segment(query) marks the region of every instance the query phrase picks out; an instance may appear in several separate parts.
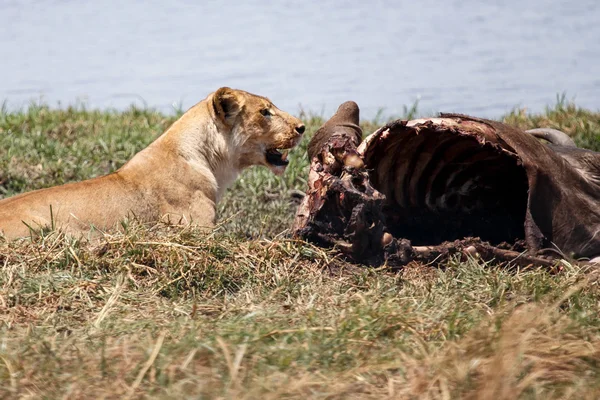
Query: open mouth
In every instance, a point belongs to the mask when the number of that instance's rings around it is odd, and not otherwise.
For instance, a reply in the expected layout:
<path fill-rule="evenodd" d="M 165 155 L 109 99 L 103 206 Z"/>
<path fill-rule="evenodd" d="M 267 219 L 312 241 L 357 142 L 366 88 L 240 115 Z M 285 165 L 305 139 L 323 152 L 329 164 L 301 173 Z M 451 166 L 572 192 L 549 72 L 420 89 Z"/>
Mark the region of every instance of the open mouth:
<path fill-rule="evenodd" d="M 268 149 L 266 152 L 266 159 L 269 164 L 275 166 L 287 166 L 289 163 L 288 157 L 289 149 Z"/>

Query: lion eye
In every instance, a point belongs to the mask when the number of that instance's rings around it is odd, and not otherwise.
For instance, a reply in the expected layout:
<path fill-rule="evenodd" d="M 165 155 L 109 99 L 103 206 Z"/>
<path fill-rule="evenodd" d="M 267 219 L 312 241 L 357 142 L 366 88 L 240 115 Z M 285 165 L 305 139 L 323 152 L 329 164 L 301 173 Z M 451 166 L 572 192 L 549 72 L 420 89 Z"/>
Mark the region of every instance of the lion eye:
<path fill-rule="evenodd" d="M 263 109 L 259 111 L 261 112 L 260 113 L 264 116 L 270 116 L 272 115 L 269 109 Z"/>

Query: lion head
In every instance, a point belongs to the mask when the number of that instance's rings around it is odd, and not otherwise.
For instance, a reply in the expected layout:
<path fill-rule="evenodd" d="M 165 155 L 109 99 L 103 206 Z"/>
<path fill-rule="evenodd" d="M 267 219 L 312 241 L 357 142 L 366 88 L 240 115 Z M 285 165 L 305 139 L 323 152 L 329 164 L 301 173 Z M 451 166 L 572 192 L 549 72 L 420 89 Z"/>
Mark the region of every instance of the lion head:
<path fill-rule="evenodd" d="M 256 95 L 243 91 L 224 87 L 219 89 L 213 94 L 212 103 L 217 120 L 230 130 L 235 146 L 238 150 L 239 169 L 254 165 L 264 165 L 276 174 L 282 174 L 289 162 L 287 159 L 288 151 L 298 144 L 306 128 L 301 120 L 277 108 L 268 98 Z"/>

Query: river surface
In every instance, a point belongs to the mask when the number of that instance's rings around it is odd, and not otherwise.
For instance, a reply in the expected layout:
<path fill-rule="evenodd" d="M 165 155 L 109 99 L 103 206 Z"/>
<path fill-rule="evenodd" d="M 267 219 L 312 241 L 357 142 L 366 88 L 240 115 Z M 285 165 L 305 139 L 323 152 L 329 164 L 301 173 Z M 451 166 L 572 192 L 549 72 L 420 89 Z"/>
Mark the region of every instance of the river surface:
<path fill-rule="evenodd" d="M 397 115 L 418 99 L 420 115 L 446 110 L 496 118 L 517 106 L 535 113 L 556 102 L 557 94 L 565 93 L 567 98 L 584 107 L 600 110 L 600 1 L 496 0 L 343 1 L 321 0 L 280 1 L 84 0 L 0 0 L 0 97 L 10 109 L 25 107 L 33 100 L 61 107 L 83 101 L 88 107 L 122 109 L 133 103 L 169 112 L 175 107 L 188 108 L 222 85 L 239 88 L 270 97 L 281 109 L 297 114 L 301 109 L 329 116 L 343 100 L 357 100 L 364 117 L 373 118 L 381 108 L 385 116 Z"/>

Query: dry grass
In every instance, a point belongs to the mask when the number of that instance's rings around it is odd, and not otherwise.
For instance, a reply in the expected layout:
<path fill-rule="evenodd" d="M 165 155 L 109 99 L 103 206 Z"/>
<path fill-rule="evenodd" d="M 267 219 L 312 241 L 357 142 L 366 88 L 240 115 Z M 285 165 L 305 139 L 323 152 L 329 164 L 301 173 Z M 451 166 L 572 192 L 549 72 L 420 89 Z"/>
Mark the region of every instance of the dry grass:
<path fill-rule="evenodd" d="M 208 237 L 193 229 L 170 226 L 143 226 L 131 221 L 125 232 L 108 235 L 93 244 L 65 237 L 54 231 L 34 240 L 0 244 L 0 398 L 108 398 L 339 399 L 420 398 L 431 399 L 600 398 L 600 294 L 597 271 L 566 263 L 557 275 L 540 268 L 509 271 L 474 260 L 448 263 L 442 270 L 413 265 L 398 273 L 348 264 L 329 251 L 289 239 L 285 233 L 295 209 L 289 192 L 303 187 L 307 166 L 303 146 L 294 156 L 290 170 L 281 180 L 258 168 L 243 174 L 220 208 L 223 225 Z M 21 113 L 0 113 L 0 161 L 5 179 L 4 192 L 9 194 L 61 182 L 66 178 L 79 179 L 112 170 L 159 133 L 170 119 L 150 111 L 138 110 L 107 114 L 76 109 L 57 111 L 41 108 Z M 577 139 L 597 137 L 600 115 L 559 105 L 586 120 L 591 131 Z M 505 118 L 529 125 L 537 118 L 559 124 L 551 109 L 542 116 L 525 117 L 519 112 Z M 311 133 L 323 122 L 319 117 L 304 116 Z M 98 121 L 94 132 L 87 132 L 91 119 Z M 561 112 L 563 122 L 577 119 Z M 34 163 L 42 166 L 31 176 Z"/>

